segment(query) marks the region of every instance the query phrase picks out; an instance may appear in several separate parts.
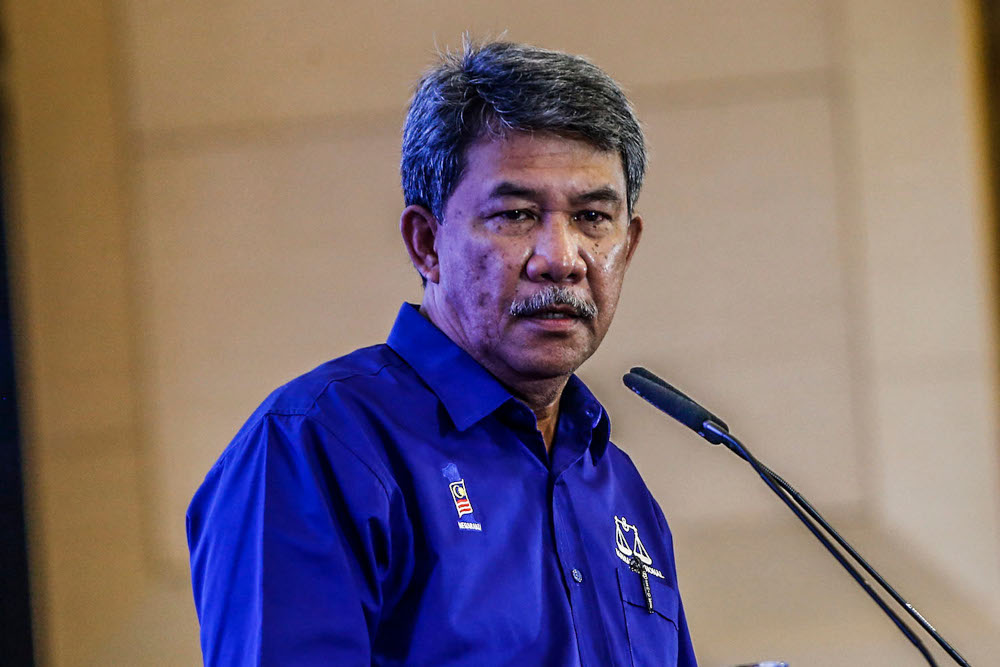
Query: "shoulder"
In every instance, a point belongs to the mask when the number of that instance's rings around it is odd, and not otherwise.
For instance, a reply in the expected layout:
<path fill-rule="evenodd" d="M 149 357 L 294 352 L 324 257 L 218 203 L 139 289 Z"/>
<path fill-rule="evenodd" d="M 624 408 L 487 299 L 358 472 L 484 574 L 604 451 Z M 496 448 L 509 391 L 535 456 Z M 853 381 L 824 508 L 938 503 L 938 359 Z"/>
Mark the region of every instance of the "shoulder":
<path fill-rule="evenodd" d="M 307 415 L 316 410 L 317 404 L 324 395 L 356 386 L 380 382 L 380 376 L 386 368 L 401 368 L 406 366 L 405 362 L 384 343 L 360 349 L 349 354 L 329 361 L 277 388 L 266 398 L 247 422 L 251 425 L 257 417 L 267 414 Z"/>
<path fill-rule="evenodd" d="M 606 464 L 610 466 L 614 471 L 617 477 L 624 478 L 626 482 L 638 483 L 648 495 L 649 491 L 637 467 L 631 457 L 623 450 L 614 443 L 609 441 L 607 448 L 604 454 Z"/>
<path fill-rule="evenodd" d="M 346 456 L 367 468 L 385 487 L 390 480 L 382 460 L 365 435 L 365 422 L 371 421 L 371 415 L 390 408 L 394 397 L 412 390 L 408 385 L 419 384 L 419 380 L 407 364 L 385 344 L 360 349 L 323 364 L 275 389 L 248 418 L 219 458 L 216 467 L 227 465 L 233 459 L 251 456 L 264 445 L 288 449 L 290 454 L 316 456 L 335 461 Z"/>
<path fill-rule="evenodd" d="M 345 416 L 337 413 L 337 404 L 359 400 L 381 402 L 395 394 L 413 391 L 411 385 L 420 383 L 412 369 L 387 345 L 381 344 L 360 349 L 325 363 L 279 387 L 266 398 L 246 422 L 237 436 L 254 427 L 262 419 L 269 416 L 299 416 L 311 419 L 336 431 L 335 419 Z"/>

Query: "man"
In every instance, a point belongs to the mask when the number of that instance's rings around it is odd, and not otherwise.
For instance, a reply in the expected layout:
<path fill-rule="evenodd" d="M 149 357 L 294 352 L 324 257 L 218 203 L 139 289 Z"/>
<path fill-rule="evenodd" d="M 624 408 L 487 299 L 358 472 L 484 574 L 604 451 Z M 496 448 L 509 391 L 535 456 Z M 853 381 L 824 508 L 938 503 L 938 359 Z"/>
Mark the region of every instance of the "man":
<path fill-rule="evenodd" d="M 642 220 L 633 212 L 646 165 L 642 135 L 628 101 L 608 75 L 580 58 L 515 44 L 493 42 L 444 59 L 419 83 L 405 123 L 401 167 L 405 204 L 400 226 L 406 248 L 425 285 L 421 306 L 404 305 L 386 342 L 324 364 L 273 393 L 241 429 L 194 497 L 187 517 L 193 581 L 206 665 L 695 665 L 695 660 L 677 587 L 671 538 L 665 519 L 628 457 L 609 441 L 610 421 L 600 404 L 573 373 L 596 350 L 612 321 L 625 272 L 641 237 Z"/>

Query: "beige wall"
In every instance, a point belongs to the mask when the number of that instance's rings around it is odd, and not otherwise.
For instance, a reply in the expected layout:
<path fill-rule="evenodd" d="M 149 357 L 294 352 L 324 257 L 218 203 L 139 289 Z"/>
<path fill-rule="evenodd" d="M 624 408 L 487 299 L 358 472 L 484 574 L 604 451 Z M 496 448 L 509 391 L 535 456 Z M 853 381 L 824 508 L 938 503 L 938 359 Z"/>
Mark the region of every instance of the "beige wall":
<path fill-rule="evenodd" d="M 896 655 L 868 633 L 864 599 L 840 596 L 847 586 L 744 465 L 661 418 L 622 389 L 618 377 L 636 362 L 655 368 L 721 414 L 755 450 L 834 518 L 839 518 L 925 596 L 923 610 L 945 608 L 942 628 L 961 628 L 974 647 L 1000 617 L 1000 497 L 997 459 L 995 294 L 991 288 L 973 68 L 974 32 L 962 7 L 939 0 L 722 1 L 598 3 L 393 2 L 77 2 L 48 7 L 10 2 L 3 8 L 13 53 L 7 82 L 14 112 L 13 252 L 26 413 L 35 589 L 48 664 L 188 664 L 197 656 L 193 610 L 187 591 L 183 512 L 203 474 L 253 407 L 276 385 L 331 357 L 384 338 L 400 300 L 419 300 L 419 286 L 397 237 L 399 126 L 412 81 L 438 48 L 459 44 L 461 34 L 498 35 L 588 55 L 627 85 L 645 124 L 653 156 L 640 210 L 648 223 L 615 326 L 583 374 L 614 414 L 615 438 L 635 458 L 676 529 L 682 581 L 699 652 L 706 664 L 743 661 L 762 651 L 820 666 L 831 638 L 851 634 L 857 656 Z M 852 621 L 813 622 L 765 612 L 776 589 L 792 611 L 832 598 Z M 766 564 L 754 582 L 727 578 L 735 555 Z"/>
<path fill-rule="evenodd" d="M 10 245 L 15 314 L 15 344 L 20 384 L 34 610 L 42 664 L 69 664 L 97 650 L 110 628 L 140 602 L 144 591 L 143 522 L 144 503 L 151 498 L 141 492 L 141 443 L 136 408 L 135 321 L 130 286 L 135 269 L 130 244 L 125 152 L 127 132 L 121 105 L 122 92 L 116 70 L 116 43 L 106 6 L 91 2 L 49 3 L 4 3 L 2 14 L 9 59 L 6 63 L 4 87 L 12 137 L 5 144 L 10 192 Z"/>
<path fill-rule="evenodd" d="M 854 107 L 857 213 L 865 232 L 861 249 L 866 279 L 862 297 L 868 315 L 867 372 L 871 422 L 877 445 L 873 462 L 878 478 L 873 497 L 886 530 L 900 533 L 922 556 L 955 574 L 954 581 L 998 614 L 1000 610 L 1000 510 L 998 499 L 997 364 L 997 292 L 991 281 L 997 259 L 988 227 L 980 151 L 983 141 L 974 76 L 977 54 L 972 51 L 970 16 L 959 11 L 932 11 L 938 2 L 906 3 L 916 11 L 893 13 L 873 2 L 848 2 L 845 12 L 849 33 L 845 38 L 846 85 L 858 102 Z"/>

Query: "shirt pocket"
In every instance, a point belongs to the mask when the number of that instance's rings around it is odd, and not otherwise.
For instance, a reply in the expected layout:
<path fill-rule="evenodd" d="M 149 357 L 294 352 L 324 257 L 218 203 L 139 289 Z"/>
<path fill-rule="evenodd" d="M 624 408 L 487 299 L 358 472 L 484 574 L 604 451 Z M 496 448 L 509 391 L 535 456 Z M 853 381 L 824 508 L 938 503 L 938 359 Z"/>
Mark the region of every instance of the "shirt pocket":
<path fill-rule="evenodd" d="M 627 635 L 633 667 L 671 667 L 676 665 L 678 653 L 678 620 L 680 601 L 677 591 L 655 575 L 648 575 L 654 612 L 648 612 L 641 575 L 626 566 L 618 566 L 617 572 Z"/>

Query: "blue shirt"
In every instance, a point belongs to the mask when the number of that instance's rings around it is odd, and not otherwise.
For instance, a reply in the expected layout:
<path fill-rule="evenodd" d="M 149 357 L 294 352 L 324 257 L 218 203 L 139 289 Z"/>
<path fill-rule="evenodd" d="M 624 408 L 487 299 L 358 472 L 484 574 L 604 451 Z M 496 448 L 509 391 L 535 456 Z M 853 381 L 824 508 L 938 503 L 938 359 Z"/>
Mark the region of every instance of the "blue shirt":
<path fill-rule="evenodd" d="M 671 536 L 663 515 L 628 456 L 609 441 L 610 423 L 605 410 L 575 375 L 564 390 L 552 453 L 547 453 L 532 412 L 412 306 L 404 304 L 386 344 L 366 348 L 327 363 L 276 390 L 248 420 L 208 474 L 189 507 L 187 519 L 193 586 L 206 665 L 587 665 L 696 665 L 677 586 Z"/>

